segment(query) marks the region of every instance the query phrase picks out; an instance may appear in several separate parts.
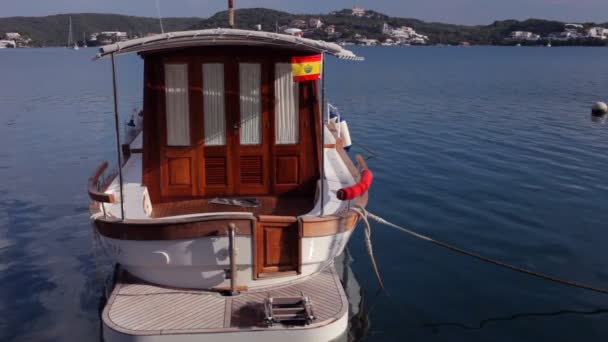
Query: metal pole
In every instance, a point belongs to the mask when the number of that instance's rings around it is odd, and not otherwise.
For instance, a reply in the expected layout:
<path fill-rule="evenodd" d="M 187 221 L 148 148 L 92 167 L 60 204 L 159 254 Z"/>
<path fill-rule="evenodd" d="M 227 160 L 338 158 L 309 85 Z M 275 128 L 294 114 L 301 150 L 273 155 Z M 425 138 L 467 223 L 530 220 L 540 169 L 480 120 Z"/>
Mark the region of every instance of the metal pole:
<path fill-rule="evenodd" d="M 124 222 L 125 215 L 124 214 L 123 177 L 122 174 L 122 160 L 120 140 L 119 121 L 117 90 L 116 69 L 115 55 L 113 52 L 111 55 L 112 70 L 113 90 L 114 110 L 115 126 L 116 142 L 118 165 L 118 170 L 120 190 L 120 196 L 121 218 Z"/>
<path fill-rule="evenodd" d="M 228 16 L 229 26 L 230 28 L 234 28 L 235 27 L 234 12 L 234 0 L 228 0 Z"/>
<path fill-rule="evenodd" d="M 236 227 L 235 223 L 229 223 L 228 228 L 229 241 L 230 263 L 230 277 L 231 295 L 238 295 L 237 286 L 237 275 L 236 256 L 237 256 L 235 243 Z"/>
<path fill-rule="evenodd" d="M 323 51 L 322 55 L 321 90 L 321 108 L 322 112 L 320 116 L 321 120 L 321 175 L 321 209 L 320 216 L 322 217 L 324 214 L 324 189 L 325 171 L 324 167 L 325 163 L 325 131 L 324 120 L 325 114 L 324 112 L 326 107 L 325 102 L 325 62 L 324 57 L 325 55 Z"/>

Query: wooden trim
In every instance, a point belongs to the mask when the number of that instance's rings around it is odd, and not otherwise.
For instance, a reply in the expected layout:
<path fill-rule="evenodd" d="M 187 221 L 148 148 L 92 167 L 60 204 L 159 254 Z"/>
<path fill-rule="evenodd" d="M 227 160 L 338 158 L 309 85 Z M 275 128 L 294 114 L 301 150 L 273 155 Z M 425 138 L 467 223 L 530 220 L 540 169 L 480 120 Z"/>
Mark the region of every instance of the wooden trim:
<path fill-rule="evenodd" d="M 334 235 L 354 230 L 355 227 L 358 221 L 358 215 L 352 214 L 343 217 L 335 216 L 322 217 L 310 216 L 301 217 L 302 237 L 317 237 Z"/>
<path fill-rule="evenodd" d="M 105 203 L 116 203 L 116 200 L 113 194 L 107 194 L 97 189 L 97 185 L 99 184 L 99 179 L 108 167 L 108 162 L 105 162 L 97 168 L 93 176 L 89 178 L 88 183 L 88 194 L 90 199 L 94 201 Z"/>
<path fill-rule="evenodd" d="M 122 240 L 138 240 L 142 241 L 190 239 L 215 236 L 227 236 L 228 224 L 233 222 L 237 227 L 237 235 L 242 236 L 251 236 L 256 223 L 255 217 L 251 217 L 220 215 L 222 216 L 210 216 L 195 218 L 188 218 L 168 220 L 132 220 L 118 221 L 101 218 L 94 219 L 94 224 L 101 235 L 110 238 Z"/>
<path fill-rule="evenodd" d="M 259 221 L 267 222 L 284 223 L 293 223 L 297 221 L 297 217 L 293 216 L 285 216 L 265 215 L 259 215 L 258 218 Z"/>
<path fill-rule="evenodd" d="M 142 167 L 142 176 L 143 184 L 147 187 L 151 202 L 153 203 L 161 201 L 160 176 L 160 140 L 158 125 L 160 98 L 164 89 L 160 79 L 162 71 L 160 68 L 161 64 L 157 58 L 150 57 L 145 59 L 144 64 L 144 89 L 143 112 L 144 117 L 143 126 L 143 144 Z"/>
<path fill-rule="evenodd" d="M 259 220 L 269 224 L 293 223 L 297 221 L 296 217 L 274 216 L 262 216 L 258 219 L 253 216 L 249 218 L 241 216 L 215 215 L 195 218 L 189 218 L 137 220 L 126 220 L 122 222 L 114 219 L 100 217 L 95 219 L 94 223 L 101 235 L 110 238 L 122 240 L 167 240 L 190 239 L 214 236 L 227 236 L 227 224 L 232 223 L 238 224 L 237 234 L 243 236 L 252 236 L 256 239 L 254 228 Z M 353 213 L 346 216 L 327 216 L 323 217 L 311 216 L 304 216 L 299 218 L 299 236 L 308 238 L 334 235 L 353 230 L 358 222 L 358 215 Z M 358 205 L 364 206 L 367 202 L 367 193 L 356 200 Z M 252 241 L 254 254 L 256 253 L 255 241 Z"/>
<path fill-rule="evenodd" d="M 356 154 L 355 156 L 355 160 L 357 161 L 360 170 L 368 169 L 368 168 L 367 164 L 365 160 L 361 155 L 362 154 Z"/>

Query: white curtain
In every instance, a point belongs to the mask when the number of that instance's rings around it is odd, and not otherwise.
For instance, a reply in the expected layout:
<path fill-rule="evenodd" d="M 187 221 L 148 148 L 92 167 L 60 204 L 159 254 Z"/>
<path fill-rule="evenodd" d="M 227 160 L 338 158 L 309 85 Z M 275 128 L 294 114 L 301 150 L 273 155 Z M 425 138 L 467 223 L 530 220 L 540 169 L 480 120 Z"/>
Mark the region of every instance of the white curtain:
<path fill-rule="evenodd" d="M 291 64 L 285 63 L 277 63 L 275 69 L 275 100 L 276 98 L 275 113 L 276 123 L 275 128 L 276 144 L 297 144 L 299 140 L 299 87 L 298 83 L 293 81 L 292 68 Z"/>
<path fill-rule="evenodd" d="M 167 145 L 172 146 L 190 146 L 190 140 L 189 104 L 188 89 L 188 68 L 187 64 L 165 64 L 165 81 L 166 115 Z"/>
<path fill-rule="evenodd" d="M 243 145 L 254 145 L 261 144 L 261 64 L 241 63 L 239 67 L 240 85 L 240 143 Z"/>
<path fill-rule="evenodd" d="M 204 114 L 204 123 L 205 145 L 210 146 L 221 146 L 226 144 L 225 102 L 224 73 L 224 65 L 220 63 L 214 63 L 212 64 L 203 64 L 203 92 Z"/>

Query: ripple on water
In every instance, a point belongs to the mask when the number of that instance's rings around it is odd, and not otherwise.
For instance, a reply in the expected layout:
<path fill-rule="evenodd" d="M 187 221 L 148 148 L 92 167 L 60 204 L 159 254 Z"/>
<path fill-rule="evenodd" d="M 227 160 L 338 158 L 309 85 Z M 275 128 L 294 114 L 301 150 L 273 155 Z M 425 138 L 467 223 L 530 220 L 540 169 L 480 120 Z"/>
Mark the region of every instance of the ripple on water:
<path fill-rule="evenodd" d="M 363 144 L 379 155 L 368 162 L 375 175 L 369 206 L 374 213 L 456 245 L 542 271 L 596 284 L 608 281 L 608 261 L 601 251 L 605 250 L 608 194 L 608 126 L 590 121 L 588 108 L 608 87 L 608 73 L 599 73 L 608 58 L 606 49 L 561 49 L 435 48 L 358 49 L 368 60 L 364 63 L 341 63 L 328 59 L 327 77 L 328 100 L 339 106 L 351 129 L 356 149 Z M 89 56 L 64 49 L 16 50 L 2 56 L 15 66 L 3 74 L 0 98 L 0 144 L 11 147 L 0 150 L 0 292 L 0 340 L 87 340 L 98 333 L 97 317 L 104 269 L 95 267 L 100 260 L 93 254 L 84 188 L 89 173 L 100 160 L 113 160 L 113 113 L 108 62 L 91 63 Z M 392 297 L 371 297 L 377 287 L 360 230 L 356 231 L 349 247 L 356 262 L 352 265 L 370 302 L 366 303 L 370 322 L 369 341 L 397 340 L 536 341 L 599 340 L 608 335 L 607 315 L 574 315 L 527 318 L 525 313 L 608 306 L 605 298 L 531 279 L 440 250 L 374 224 L 373 237 L 380 269 Z M 137 56 L 119 59 L 122 122 L 141 104 L 141 64 Z M 481 329 L 465 330 L 462 325 L 487 321 Z M 425 324 L 451 322 L 456 324 L 431 330 Z M 494 319 L 511 315 L 524 318 Z"/>

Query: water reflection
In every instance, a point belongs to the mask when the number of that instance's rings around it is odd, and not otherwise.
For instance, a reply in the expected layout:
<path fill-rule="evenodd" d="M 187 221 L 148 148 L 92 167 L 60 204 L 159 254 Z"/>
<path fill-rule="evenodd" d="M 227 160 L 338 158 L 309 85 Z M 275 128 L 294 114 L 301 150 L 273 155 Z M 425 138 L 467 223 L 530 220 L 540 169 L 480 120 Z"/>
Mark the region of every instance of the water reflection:
<path fill-rule="evenodd" d="M 592 114 L 591 117 L 592 122 L 603 124 L 605 124 L 608 119 L 608 115 L 596 115 Z"/>
<path fill-rule="evenodd" d="M 594 309 L 585 311 L 579 310 L 562 310 L 546 312 L 537 312 L 519 313 L 505 316 L 493 317 L 484 319 L 478 322 L 477 325 L 468 325 L 458 322 L 444 322 L 424 324 L 424 328 L 431 328 L 435 332 L 439 332 L 439 329 L 443 327 L 453 327 L 466 330 L 478 330 L 483 329 L 487 324 L 504 321 L 514 321 L 520 319 L 539 317 L 552 317 L 564 315 L 583 315 L 583 316 L 604 314 L 608 313 L 608 309 Z"/>
<path fill-rule="evenodd" d="M 369 315 L 373 309 L 375 301 L 372 298 L 370 306 L 366 302 L 365 289 L 361 287 L 360 283 L 351 266 L 353 259 L 347 247 L 342 254 L 335 259 L 335 266 L 343 286 L 349 302 L 349 326 L 347 336 L 348 341 L 360 341 L 365 339 L 369 332 L 370 326 Z"/>

